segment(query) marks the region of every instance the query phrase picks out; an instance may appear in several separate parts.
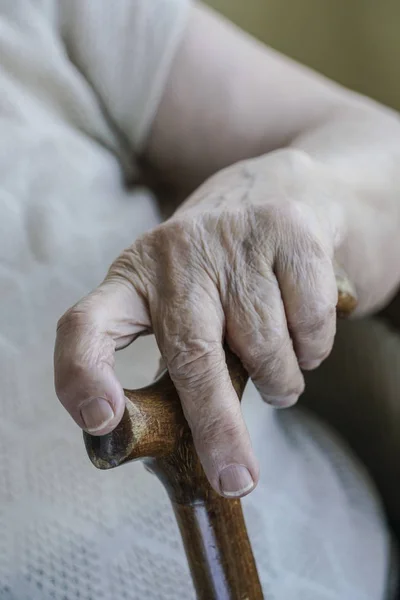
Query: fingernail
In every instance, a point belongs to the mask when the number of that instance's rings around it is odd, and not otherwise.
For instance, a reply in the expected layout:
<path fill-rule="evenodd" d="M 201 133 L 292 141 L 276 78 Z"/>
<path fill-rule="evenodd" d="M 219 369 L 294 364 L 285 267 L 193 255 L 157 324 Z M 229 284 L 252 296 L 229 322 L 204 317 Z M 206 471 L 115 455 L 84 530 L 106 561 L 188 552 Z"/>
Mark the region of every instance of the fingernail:
<path fill-rule="evenodd" d="M 82 406 L 81 411 L 81 416 L 85 426 L 85 429 L 90 433 L 94 433 L 104 428 L 114 417 L 114 413 L 109 403 L 104 398 L 94 398 Z"/>
<path fill-rule="evenodd" d="M 249 471 L 245 466 L 237 464 L 233 464 L 224 468 L 220 474 L 220 488 L 224 496 L 229 497 L 239 497 L 250 491 L 254 486 L 254 482 Z"/>

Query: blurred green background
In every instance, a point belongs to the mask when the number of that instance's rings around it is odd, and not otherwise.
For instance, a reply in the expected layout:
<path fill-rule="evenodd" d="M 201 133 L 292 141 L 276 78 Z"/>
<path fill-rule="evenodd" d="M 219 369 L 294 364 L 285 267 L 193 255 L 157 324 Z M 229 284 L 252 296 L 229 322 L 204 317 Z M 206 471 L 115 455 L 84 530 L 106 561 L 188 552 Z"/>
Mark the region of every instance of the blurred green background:
<path fill-rule="evenodd" d="M 400 0 L 207 0 L 208 4 L 222 13 L 257 37 L 276 49 L 304 63 L 347 86 L 400 110 Z"/>

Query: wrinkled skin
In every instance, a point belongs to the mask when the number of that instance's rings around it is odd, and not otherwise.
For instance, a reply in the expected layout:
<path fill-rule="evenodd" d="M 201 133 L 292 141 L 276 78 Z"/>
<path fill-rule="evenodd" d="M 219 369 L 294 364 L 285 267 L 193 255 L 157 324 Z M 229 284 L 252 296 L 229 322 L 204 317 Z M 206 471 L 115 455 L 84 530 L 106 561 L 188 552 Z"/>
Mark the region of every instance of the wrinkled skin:
<path fill-rule="evenodd" d="M 112 430 L 121 418 L 125 405 L 123 390 L 113 371 L 114 353 L 144 332 L 153 331 L 178 390 L 205 469 L 214 489 L 227 496 L 243 496 L 257 484 L 258 468 L 224 362 L 223 339 L 239 355 L 265 400 L 279 407 L 293 404 L 303 389 L 302 369 L 316 367 L 331 350 L 335 329 L 334 309 L 337 297 L 332 259 L 344 270 L 355 291 L 358 303 L 355 316 L 362 316 L 382 308 L 400 286 L 400 125 L 397 113 L 341 87 L 268 48 L 199 3 L 193 3 L 152 124 L 140 147 L 131 147 L 144 182 L 164 198 L 171 196 L 177 203 L 189 196 L 172 219 L 135 242 L 113 265 L 104 283 L 60 319 L 55 354 L 55 380 L 58 396 L 79 426 L 98 436 Z M 128 116 L 114 100 L 127 92 L 122 86 L 107 94 L 97 91 L 112 122 L 123 132 Z M 99 56 L 81 58 L 94 88 L 103 62 Z M 119 28 L 118 19 L 109 26 Z M 97 67 L 91 78 L 91 65 Z"/>
<path fill-rule="evenodd" d="M 103 434 L 112 430 L 120 420 L 124 409 L 124 395 L 113 369 L 115 350 L 123 348 L 144 332 L 154 332 L 164 360 L 179 393 L 201 460 L 211 484 L 220 493 L 230 496 L 247 494 L 258 481 L 258 466 L 226 367 L 223 348 L 224 339 L 242 361 L 264 400 L 278 408 L 294 405 L 305 387 L 301 369 L 314 369 L 329 354 L 334 340 L 337 293 L 332 259 L 345 234 L 345 218 L 335 202 L 336 185 L 312 159 L 298 150 L 281 150 L 257 159 L 241 162 L 216 174 L 199 188 L 170 220 L 141 237 L 114 262 L 104 282 L 63 316 L 58 325 L 55 359 L 56 389 L 61 402 L 80 426 L 95 434 Z M 101 398 L 98 406 L 89 400 Z"/>

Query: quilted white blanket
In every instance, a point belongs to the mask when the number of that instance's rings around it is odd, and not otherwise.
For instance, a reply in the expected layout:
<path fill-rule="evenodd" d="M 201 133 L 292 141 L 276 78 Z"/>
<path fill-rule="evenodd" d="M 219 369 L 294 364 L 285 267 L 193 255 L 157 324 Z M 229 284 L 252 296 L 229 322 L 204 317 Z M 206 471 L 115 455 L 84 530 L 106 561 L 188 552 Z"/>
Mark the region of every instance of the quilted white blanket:
<path fill-rule="evenodd" d="M 171 600 L 195 598 L 180 540 L 167 499 L 158 482 L 139 465 L 130 465 L 112 472 L 96 472 L 86 457 L 80 432 L 57 402 L 53 389 L 52 354 L 56 322 L 62 312 L 102 279 L 111 260 L 141 232 L 157 223 L 158 217 L 153 199 L 139 190 L 128 190 L 120 166 L 126 156 L 120 136 L 111 127 L 96 93 L 70 59 L 56 30 L 57 14 L 52 1 L 0 0 L 0 403 L 0 600 Z M 275 413 L 260 402 L 253 388 L 249 387 L 243 404 L 262 470 L 259 488 L 244 501 L 245 513 L 266 596 L 272 600 L 384 600 L 389 562 L 389 539 L 373 487 L 348 451 L 323 426 L 298 409 Z M 117 368 L 124 385 L 139 387 L 150 381 L 156 369 L 157 353 L 150 338 L 119 354 Z M 151 23 L 150 2 L 130 2 L 130 10 L 141 8 Z M 159 22 L 163 4 L 157 1 Z"/>

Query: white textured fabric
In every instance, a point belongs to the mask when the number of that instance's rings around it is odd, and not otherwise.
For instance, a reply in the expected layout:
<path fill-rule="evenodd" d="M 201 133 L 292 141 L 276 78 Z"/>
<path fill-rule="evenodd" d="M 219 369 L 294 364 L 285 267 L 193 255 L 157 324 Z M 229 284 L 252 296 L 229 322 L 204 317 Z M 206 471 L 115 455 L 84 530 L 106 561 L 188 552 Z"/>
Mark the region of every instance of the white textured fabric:
<path fill-rule="evenodd" d="M 190 600 L 194 595 L 178 531 L 168 501 L 157 480 L 136 464 L 109 472 L 96 472 L 86 457 L 80 432 L 57 402 L 53 390 L 52 353 L 57 317 L 102 279 L 111 260 L 141 232 L 156 224 L 158 216 L 152 199 L 139 191 L 132 193 L 122 184 L 127 175 L 121 168 L 138 149 L 149 126 L 186 13 L 186 2 L 177 0 L 105 0 L 81 1 L 0 0 L 0 370 L 1 392 L 0 446 L 0 600 Z M 374 489 L 346 448 L 310 416 L 297 410 L 275 413 L 261 403 L 250 386 L 243 405 L 261 466 L 261 484 L 244 502 L 246 518 L 265 592 L 269 600 L 384 600 L 388 573 L 390 542 Z M 156 370 L 157 354 L 149 338 L 118 355 L 117 368 L 125 387 L 138 387 L 149 382 Z"/>

